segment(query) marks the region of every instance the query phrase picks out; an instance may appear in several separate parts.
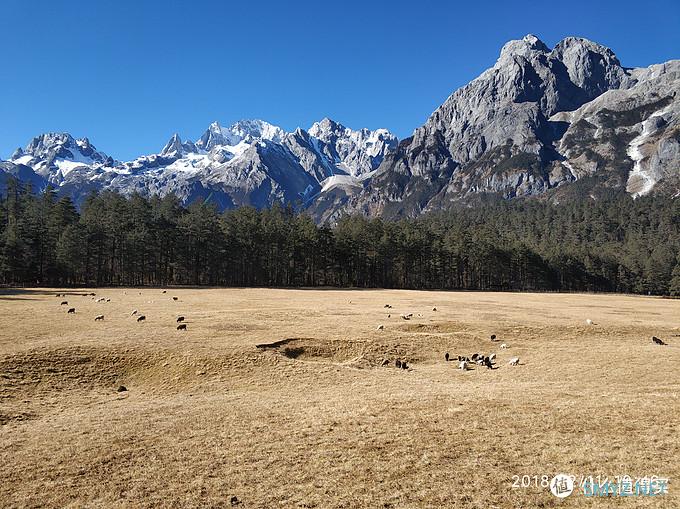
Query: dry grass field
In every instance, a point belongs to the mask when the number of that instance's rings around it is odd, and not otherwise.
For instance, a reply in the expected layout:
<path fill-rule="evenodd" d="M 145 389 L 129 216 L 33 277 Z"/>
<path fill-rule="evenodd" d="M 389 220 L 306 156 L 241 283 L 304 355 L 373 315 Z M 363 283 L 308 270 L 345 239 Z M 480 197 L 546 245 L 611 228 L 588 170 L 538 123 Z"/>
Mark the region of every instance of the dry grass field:
<path fill-rule="evenodd" d="M 116 507 L 381 508 L 680 507 L 680 301 L 636 296 L 388 291 L 225 289 L 127 289 L 91 289 L 111 302 L 99 302 L 69 290 L 1 290 L 0 305 L 0 507 Z M 655 475 L 670 478 L 667 496 L 589 498 L 580 493 L 558 500 L 545 487 L 512 488 L 513 475 L 551 476 L 560 472 L 576 475 Z M 476 366 L 465 373 L 443 359 L 446 351 L 453 356 L 497 352 L 497 370 Z M 176 331 L 176 316 L 186 316 L 187 331 Z M 266 349 L 255 346 L 284 339 L 292 341 Z M 395 369 L 395 358 L 407 360 L 410 370 Z M 651 335 L 662 337 L 669 346 L 653 345 Z M 131 313 L 135 308 L 147 318 L 139 324 Z M 507 365 L 513 356 L 520 357 L 520 366 Z M 415 313 L 411 321 L 400 318 L 401 313 Z M 385 357 L 392 361 L 389 367 L 379 366 Z"/>

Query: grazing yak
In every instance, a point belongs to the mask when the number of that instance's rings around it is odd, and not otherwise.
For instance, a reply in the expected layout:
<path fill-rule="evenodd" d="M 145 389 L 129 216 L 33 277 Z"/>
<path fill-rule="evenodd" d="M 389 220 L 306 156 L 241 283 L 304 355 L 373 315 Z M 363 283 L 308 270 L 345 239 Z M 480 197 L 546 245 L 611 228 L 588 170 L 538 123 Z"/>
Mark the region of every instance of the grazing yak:
<path fill-rule="evenodd" d="M 177 330 L 187 330 L 187 324 L 182 323 L 177 326 Z"/>
<path fill-rule="evenodd" d="M 137 318 L 137 322 L 141 322 L 145 320 L 146 319 L 145 315 L 141 315 Z"/>
<path fill-rule="evenodd" d="M 94 320 L 97 321 L 103 321 L 104 319 L 104 315 L 97 315 Z"/>

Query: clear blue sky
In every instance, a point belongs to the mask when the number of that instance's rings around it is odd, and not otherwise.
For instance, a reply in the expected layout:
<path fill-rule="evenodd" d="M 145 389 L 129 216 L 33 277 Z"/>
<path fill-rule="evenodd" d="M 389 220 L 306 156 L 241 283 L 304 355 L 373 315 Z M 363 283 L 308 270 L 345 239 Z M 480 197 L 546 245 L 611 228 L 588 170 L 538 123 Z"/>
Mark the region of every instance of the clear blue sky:
<path fill-rule="evenodd" d="M 625 66 L 642 66 L 680 57 L 680 1 L 481 1 L 463 2 L 418 0 L 414 1 L 222 1 L 44 1 L 4 0 L 0 1 L 0 53 L 3 58 L 0 80 L 0 158 L 7 158 L 17 146 L 24 146 L 36 133 L 65 130 L 77 137 L 88 136 L 97 148 L 121 160 L 160 150 L 174 131 L 184 138 L 197 139 L 213 119 L 227 125 L 241 118 L 261 118 L 290 130 L 328 116 L 350 127 L 389 128 L 401 138 L 409 135 L 449 94 L 494 63 L 504 42 L 533 32 L 551 47 L 567 35 L 584 36 L 611 47 Z"/>

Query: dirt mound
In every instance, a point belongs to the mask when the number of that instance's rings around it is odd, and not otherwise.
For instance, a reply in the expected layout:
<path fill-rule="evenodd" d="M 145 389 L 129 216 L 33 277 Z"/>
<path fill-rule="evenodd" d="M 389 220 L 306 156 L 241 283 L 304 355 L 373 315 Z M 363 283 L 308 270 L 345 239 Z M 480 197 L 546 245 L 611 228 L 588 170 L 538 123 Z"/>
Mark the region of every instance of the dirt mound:
<path fill-rule="evenodd" d="M 113 386 L 120 378 L 125 377 L 137 360 L 135 355 L 107 350 L 99 348 L 72 347 L 53 349 L 36 349 L 0 358 L 0 389 L 3 393 L 57 391 L 68 390 L 76 388 L 87 389 L 104 386 Z"/>
<path fill-rule="evenodd" d="M 151 349 L 143 348 L 87 347 L 70 347 L 33 349 L 21 353 L 0 357 L 0 400 L 17 401 L 22 399 L 46 397 L 67 397 L 74 391 L 93 391 L 101 393 L 112 393 L 122 385 L 134 391 L 142 387 L 146 390 L 175 391 L 204 383 L 212 377 L 222 377 L 239 376 L 257 369 L 270 369 L 273 360 L 264 358 L 252 352 L 228 352 L 215 355 L 188 353 L 182 349 Z"/>
<path fill-rule="evenodd" d="M 367 343 L 363 341 L 339 340 L 326 340 L 311 338 L 287 338 L 270 343 L 255 345 L 260 349 L 270 349 L 290 359 L 313 361 L 341 362 L 340 363 L 351 361 L 365 355 L 367 348 Z"/>
<path fill-rule="evenodd" d="M 363 340 L 329 340 L 314 338 L 287 338 L 270 343 L 257 345 L 258 349 L 271 350 L 284 357 L 298 361 L 317 362 L 348 365 L 354 367 L 379 367 L 385 358 L 393 361 L 398 358 L 407 361 L 411 364 L 422 361 L 427 358 L 431 357 L 431 346 L 418 341 L 411 341 L 407 342 L 384 340 L 379 341 Z"/>
<path fill-rule="evenodd" d="M 37 418 L 36 414 L 31 412 L 19 411 L 14 413 L 5 411 L 0 411 L 0 425 L 4 425 L 13 422 L 28 421 Z"/>

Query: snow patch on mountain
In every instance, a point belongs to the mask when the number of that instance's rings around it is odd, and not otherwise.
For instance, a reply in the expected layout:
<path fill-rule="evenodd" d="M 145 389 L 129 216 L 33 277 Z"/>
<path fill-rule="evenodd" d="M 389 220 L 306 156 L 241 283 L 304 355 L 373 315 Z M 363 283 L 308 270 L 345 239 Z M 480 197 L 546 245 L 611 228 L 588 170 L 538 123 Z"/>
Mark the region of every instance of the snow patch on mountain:
<path fill-rule="evenodd" d="M 30 165 L 31 161 L 33 160 L 33 156 L 29 155 L 22 155 L 11 160 L 16 164 Z"/>
<path fill-rule="evenodd" d="M 338 186 L 347 186 L 361 188 L 360 180 L 353 176 L 349 175 L 335 175 L 328 178 L 321 182 L 321 192 L 326 192 Z"/>
<path fill-rule="evenodd" d="M 649 165 L 644 165 L 644 161 L 648 157 L 644 151 L 645 146 L 653 135 L 659 130 L 659 125 L 656 120 L 672 110 L 672 105 L 653 113 L 642 123 L 642 132 L 632 140 L 627 150 L 628 156 L 632 159 L 634 164 L 627 181 L 626 191 L 636 198 L 648 194 L 652 189 L 658 180 L 658 176 Z"/>

